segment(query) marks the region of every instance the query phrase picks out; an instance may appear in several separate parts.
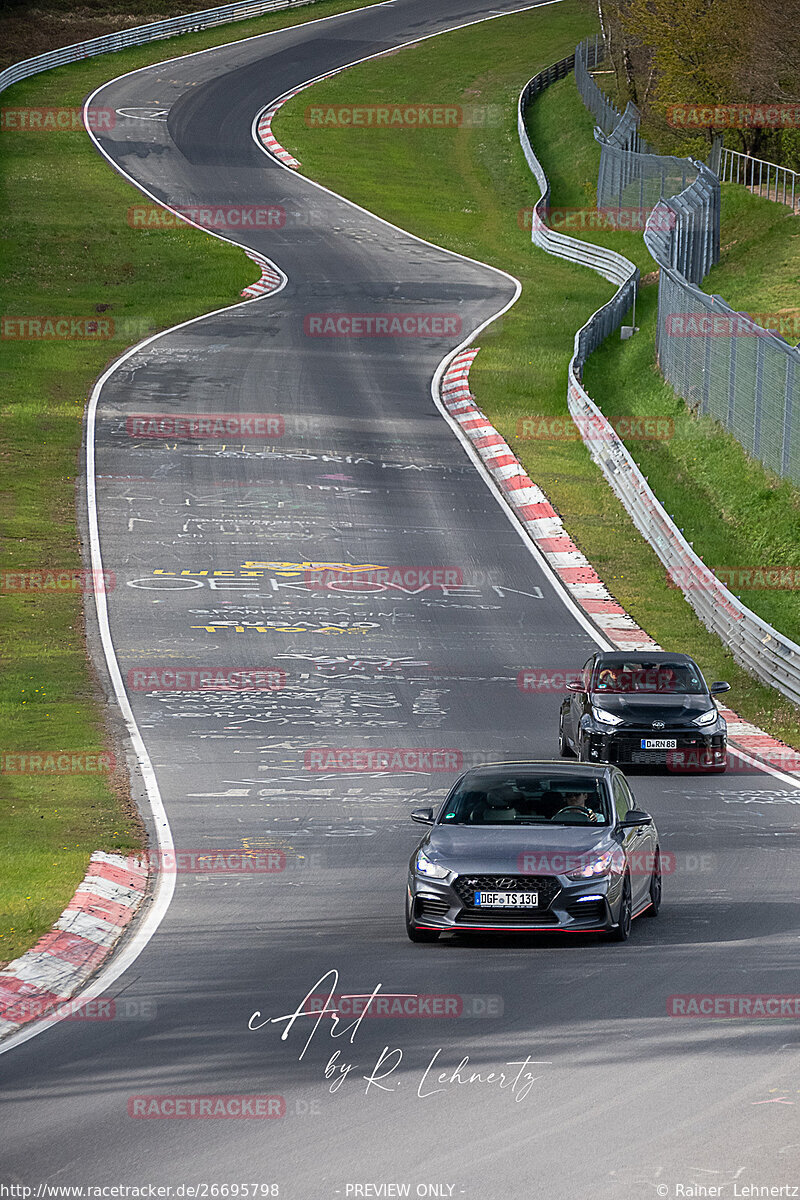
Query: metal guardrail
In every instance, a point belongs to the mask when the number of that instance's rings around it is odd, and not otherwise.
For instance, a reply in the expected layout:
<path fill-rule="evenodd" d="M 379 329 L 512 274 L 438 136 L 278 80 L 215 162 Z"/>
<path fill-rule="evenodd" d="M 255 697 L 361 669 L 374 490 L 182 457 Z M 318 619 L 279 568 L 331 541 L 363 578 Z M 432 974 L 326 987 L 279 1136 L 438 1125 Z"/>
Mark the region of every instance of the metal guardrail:
<path fill-rule="evenodd" d="M 582 386 L 581 379 L 585 359 L 619 324 L 633 301 L 639 274 L 634 265 L 616 252 L 547 229 L 540 213 L 550 205 L 550 185 L 528 137 L 524 115 L 531 100 L 555 80 L 568 73 L 574 55 L 532 78 L 522 91 L 518 108 L 518 132 L 523 152 L 543 195 L 534 207 L 532 241 L 547 252 L 592 268 L 619 286 L 616 295 L 598 310 L 575 335 L 574 351 L 568 367 L 568 406 L 591 455 L 644 538 L 655 550 L 673 584 L 680 589 L 706 627 L 719 635 L 739 663 L 765 683 L 800 705 L 800 646 L 774 629 L 737 599 L 699 558 L 658 500 L 620 438 Z"/>
<path fill-rule="evenodd" d="M 635 265 L 616 252 L 547 229 L 539 210 L 549 206 L 550 185 L 527 136 L 524 114 L 533 97 L 575 68 L 576 56 L 572 55 L 532 78 L 520 94 L 518 113 L 519 138 L 527 161 L 543 193 L 534 210 L 532 241 L 549 253 L 592 268 L 619 287 L 614 297 L 599 309 L 576 334 L 568 375 L 568 404 L 593 458 L 645 538 L 653 547 L 670 574 L 707 627 L 718 633 L 743 665 L 794 701 L 800 703 L 800 646 L 779 634 L 732 596 L 691 549 L 652 492 L 619 437 L 583 388 L 580 375 L 587 356 L 618 326 L 635 299 L 639 273 Z M 92 39 L 16 63 L 0 72 L 0 91 L 34 74 L 101 54 L 274 11 L 309 4 L 316 0 L 248 0 L 160 21 Z M 588 77 L 588 63 L 597 64 L 597 45 L 593 57 L 579 53 L 581 71 Z M 592 425 L 584 432 L 589 417 Z"/>
<path fill-rule="evenodd" d="M 610 136 L 597 129 L 594 134 L 602 149 L 598 183 L 598 208 L 631 207 L 649 214 L 644 241 L 660 268 L 657 334 L 658 364 L 666 380 L 697 414 L 708 415 L 732 433 L 744 450 L 770 470 L 800 486 L 800 356 L 797 321 L 791 314 L 773 313 L 754 319 L 735 311 L 719 296 L 706 296 L 697 289 L 720 256 L 721 191 L 719 177 L 702 162 L 641 152 L 638 134 L 639 113 L 631 104 Z M 781 203 L 798 198 L 789 169 L 721 148 L 722 172 L 753 190 Z M 576 63 L 584 58 L 602 62 L 602 49 L 589 38 L 576 49 Z M 594 81 L 589 88 L 588 107 L 595 111 Z"/>
<path fill-rule="evenodd" d="M 783 166 L 759 159 L 735 150 L 723 147 L 720 174 L 721 182 L 731 182 L 744 185 L 759 195 L 779 203 L 787 205 L 796 211 L 800 208 L 800 173 Z"/>
<path fill-rule="evenodd" d="M 273 11 L 293 8 L 317 2 L 315 0 L 243 0 L 243 2 L 220 6 L 123 30 L 57 49 L 11 65 L 0 72 L 0 92 L 24 79 L 41 72 L 103 54 L 181 34 L 198 31 L 218 25 L 247 19 Z"/>

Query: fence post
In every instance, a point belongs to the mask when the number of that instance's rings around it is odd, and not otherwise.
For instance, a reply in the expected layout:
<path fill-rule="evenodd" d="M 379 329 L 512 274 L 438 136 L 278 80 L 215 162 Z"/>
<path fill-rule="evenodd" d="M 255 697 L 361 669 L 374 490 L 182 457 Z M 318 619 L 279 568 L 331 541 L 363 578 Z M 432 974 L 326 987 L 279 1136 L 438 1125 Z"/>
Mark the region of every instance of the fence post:
<path fill-rule="evenodd" d="M 765 338 L 760 335 L 756 335 L 756 371 L 754 397 L 753 439 L 752 452 L 753 456 L 760 458 L 761 446 L 761 431 L 763 400 L 763 370 L 765 350 Z"/>
<path fill-rule="evenodd" d="M 708 415 L 709 411 L 710 380 L 711 368 L 711 351 L 712 339 L 709 335 L 705 337 L 703 376 L 703 391 L 700 412 L 703 415 Z"/>
<path fill-rule="evenodd" d="M 790 354 L 787 358 L 786 379 L 786 389 L 784 405 L 782 440 L 782 476 L 788 476 L 790 469 L 790 453 L 792 433 L 793 401 L 795 370 L 795 361 Z"/>
<path fill-rule="evenodd" d="M 730 337 L 729 360 L 728 403 L 727 426 L 729 430 L 733 431 L 735 412 L 735 396 L 736 388 L 737 342 L 735 333 Z"/>
<path fill-rule="evenodd" d="M 722 154 L 723 142 L 723 134 L 718 131 L 713 133 L 712 138 L 712 143 L 708 161 L 709 168 L 714 174 L 719 175 Z"/>

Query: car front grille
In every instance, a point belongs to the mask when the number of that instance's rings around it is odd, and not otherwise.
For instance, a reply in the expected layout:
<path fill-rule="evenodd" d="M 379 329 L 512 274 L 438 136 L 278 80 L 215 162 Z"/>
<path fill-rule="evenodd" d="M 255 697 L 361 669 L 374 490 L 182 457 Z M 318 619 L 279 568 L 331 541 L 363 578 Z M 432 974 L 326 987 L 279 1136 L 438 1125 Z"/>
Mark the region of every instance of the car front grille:
<path fill-rule="evenodd" d="M 651 764 L 660 765 L 666 765 L 669 751 L 649 751 L 638 749 L 633 749 L 629 753 L 625 753 L 620 761 L 628 761 L 633 764 L 642 765 L 647 765 Z"/>
<path fill-rule="evenodd" d="M 663 765 L 667 763 L 667 756 L 683 751 L 703 752 L 706 746 L 705 739 L 701 736 L 687 734 L 666 728 L 662 730 L 642 730 L 636 733 L 626 731 L 624 735 L 615 736 L 610 744 L 610 760 L 616 762 L 627 762 L 644 765 L 653 764 Z M 641 747 L 641 739 L 657 737 L 675 738 L 677 745 L 675 750 L 654 749 L 646 750 Z"/>
<path fill-rule="evenodd" d="M 557 915 L 551 910 L 538 911 L 537 909 L 522 910 L 473 908 L 460 911 L 455 918 L 457 925 L 470 926 L 534 926 L 555 925 L 559 924 Z"/>
<path fill-rule="evenodd" d="M 557 879 L 553 876 L 531 875 L 485 875 L 469 876 L 463 875 L 456 878 L 452 886 L 465 908 L 471 911 L 483 912 L 487 910 L 475 909 L 473 901 L 475 891 L 533 891 L 539 894 L 538 911 L 548 908 L 561 890 Z M 534 910 L 529 910 L 532 916 Z"/>

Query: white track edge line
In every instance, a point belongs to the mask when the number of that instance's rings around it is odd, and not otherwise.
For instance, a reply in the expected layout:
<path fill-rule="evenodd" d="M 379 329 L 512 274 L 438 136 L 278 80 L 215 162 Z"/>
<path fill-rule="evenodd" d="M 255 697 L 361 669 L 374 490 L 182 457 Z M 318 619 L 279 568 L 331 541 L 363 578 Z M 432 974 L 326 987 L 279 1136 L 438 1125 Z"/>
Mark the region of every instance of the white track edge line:
<path fill-rule="evenodd" d="M 92 568 L 103 570 L 98 537 L 94 467 L 94 433 L 97 402 L 104 382 L 134 353 L 163 336 L 210 317 L 274 296 L 286 286 L 288 278 L 277 263 L 261 252 L 194 223 L 154 195 L 105 153 L 86 121 L 88 106 L 103 88 L 135 74 L 174 62 L 250 41 L 382 6 L 378 3 L 286 27 L 166 59 L 127 72 L 98 86 L 85 101 L 83 113 L 87 133 L 114 170 L 156 203 L 180 216 L 184 222 L 222 241 L 258 255 L 273 266 L 282 279 L 281 285 L 272 292 L 187 320 L 137 343 L 112 364 L 94 386 L 87 415 L 87 504 L 89 511 Z M 612 648 L 578 606 L 536 546 L 464 432 L 445 409 L 438 394 L 438 384 L 449 362 L 478 336 L 480 332 L 511 308 L 521 294 L 522 286 L 515 277 L 501 269 L 418 237 L 280 162 L 254 134 L 257 147 L 282 169 L 291 171 L 319 189 L 418 242 L 503 275 L 516 285 L 516 293 L 510 302 L 481 324 L 471 335 L 440 362 L 430 386 L 435 405 L 454 432 L 491 492 L 551 583 L 560 600 L 601 648 Z M 105 594 L 95 592 L 103 648 L 117 701 L 139 761 L 154 816 L 160 849 L 174 849 L 171 831 L 150 759 L 126 696 L 110 632 Z M 131 965 L 149 942 L 167 911 L 176 884 L 173 876 L 160 874 L 151 908 L 122 952 L 76 998 L 76 1003 L 94 998 Z M 486 21 L 556 4 L 563 0 L 542 0 L 515 10 L 490 15 L 392 47 L 396 51 Z M 65 1018 L 55 1018 L 35 1023 L 0 1043 L 0 1055 L 25 1042 Z M 782 781 L 798 786 L 797 781 L 737 750 L 740 757 Z M 336 73 L 389 53 L 385 50 L 337 68 Z M 261 108 L 254 119 L 253 127 L 268 108 L 281 101 L 279 96 Z M 328 77 L 327 73 L 299 85 L 300 91 Z M 164 829 L 159 830 L 158 816 L 163 816 Z"/>
<path fill-rule="evenodd" d="M 280 286 L 264 295 L 241 301 L 180 323 L 147 338 L 131 347 L 105 371 L 93 388 L 87 412 L 86 444 L 87 490 L 91 558 L 93 569 L 102 570 L 96 499 L 94 431 L 97 405 L 102 388 L 107 380 L 127 359 L 147 345 L 184 327 L 249 304 L 259 303 L 281 292 L 288 282 L 288 277 L 271 258 L 254 249 L 195 223 L 157 197 L 115 162 L 105 151 L 88 125 L 87 114 L 90 104 L 105 87 L 136 74 L 183 59 L 208 53 L 293 29 L 332 20 L 382 5 L 369 5 L 241 39 L 184 55 L 178 55 L 125 73 L 98 86 L 83 103 L 84 126 L 95 146 L 115 171 L 161 207 L 176 213 L 186 223 L 228 244 L 257 255 L 272 266 L 281 278 Z M 102 646 L 117 703 L 126 725 L 142 774 L 156 827 L 159 849 L 174 850 L 171 830 L 150 759 L 126 695 L 111 635 L 105 593 L 94 592 Z M 76 1004 L 95 998 L 133 963 L 155 933 L 169 906 L 175 887 L 175 879 L 170 873 L 159 873 L 150 908 L 118 956 L 112 951 L 110 963 L 101 969 L 88 987 L 78 992 L 72 1000 Z M 66 1018 L 54 1017 L 34 1022 L 0 1043 L 0 1055 L 27 1041 Z M 562 0 L 544 0 L 540 3 L 497 15 L 505 16 L 556 3 Z M 462 25 L 413 41 L 418 42 L 466 27 Z M 497 18 L 493 15 L 466 23 L 470 25 Z M 483 263 L 477 263 L 501 274 L 507 274 Z M 383 220 L 363 209 L 372 219 Z M 416 236 L 392 226 L 411 237 Z M 267 153 L 262 144 L 257 142 L 260 149 Z M 272 162 L 280 162 L 271 155 Z"/>
<path fill-rule="evenodd" d="M 309 87 L 349 68 L 384 56 L 390 52 L 380 51 L 295 86 L 267 103 L 256 113 L 251 126 L 251 134 L 258 148 L 280 168 L 300 177 L 313 186 L 383 224 L 421 243 L 463 260 L 499 273 L 515 284 L 518 291 L 509 303 L 485 321 L 457 347 L 448 353 L 440 363 L 431 382 L 432 397 L 437 408 L 454 433 L 491 492 L 539 565 L 563 604 L 601 649 L 615 649 L 614 644 L 605 639 L 571 594 L 560 577 L 541 552 L 486 466 L 476 449 L 459 424 L 445 408 L 439 395 L 439 383 L 451 361 L 474 341 L 485 328 L 501 316 L 516 303 L 522 288 L 516 277 L 492 265 L 435 244 L 394 224 L 312 179 L 296 168 L 289 168 L 263 144 L 258 135 L 258 122 L 268 110 Z M 729 747 L 741 758 L 765 773 L 795 788 L 800 787 L 798 779 L 756 759 L 730 741 Z M 403 49 L 449 32 L 454 32 L 485 20 L 497 19 L 494 15 L 398 45 L 395 49 Z M 548 6 L 562 0 L 545 0 L 541 3 L 496 16 L 505 16 Z"/>
<path fill-rule="evenodd" d="M 86 436 L 86 480 L 91 562 L 93 571 L 103 571 L 96 497 L 95 459 L 95 432 L 97 404 L 104 384 L 130 357 L 151 343 L 182 328 L 214 316 L 269 299 L 287 286 L 288 278 L 278 265 L 255 249 L 233 241 L 184 217 L 176 210 L 153 195 L 113 161 L 87 127 L 87 131 L 98 149 L 116 171 L 162 207 L 182 216 L 185 223 L 244 251 L 249 250 L 274 267 L 281 279 L 280 286 L 263 295 L 194 317 L 148 337 L 127 350 L 109 366 L 93 387 L 87 411 Z M 105 593 L 96 591 L 95 599 L 101 642 L 115 697 L 140 768 L 154 823 L 159 851 L 174 851 L 174 844 L 170 826 L 151 761 L 128 700 L 112 639 Z M 147 914 L 140 918 L 130 938 L 118 954 L 112 949 L 108 964 L 101 967 L 88 986 L 70 998 L 70 1012 L 76 1006 L 100 995 L 136 960 L 156 931 L 167 911 L 175 890 L 175 878 L 171 873 L 159 871 Z M 0 1042 L 0 1055 L 12 1049 L 63 1020 L 67 1017 L 55 1016 L 33 1022 Z M 112 81 L 106 81 L 85 101 L 83 113 L 85 126 L 87 110 L 95 95 Z"/>

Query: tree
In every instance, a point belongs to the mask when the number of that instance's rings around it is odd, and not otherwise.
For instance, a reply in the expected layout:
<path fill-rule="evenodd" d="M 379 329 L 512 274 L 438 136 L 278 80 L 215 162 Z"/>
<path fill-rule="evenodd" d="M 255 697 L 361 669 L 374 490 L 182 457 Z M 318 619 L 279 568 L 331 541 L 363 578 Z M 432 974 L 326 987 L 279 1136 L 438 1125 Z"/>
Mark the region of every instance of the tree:
<path fill-rule="evenodd" d="M 698 110 L 744 103 L 763 105 L 791 102 L 797 98 L 800 75 L 800 41 L 797 34 L 800 0 L 760 0 L 756 6 L 749 0 L 629 0 L 619 18 L 629 41 L 640 44 L 650 61 L 655 78 L 652 90 L 653 108 L 666 116 L 671 108 L 689 106 Z M 744 127 L 740 135 L 747 152 L 753 153 L 775 134 L 763 127 Z M 715 126 L 712 121 L 703 127 L 710 141 Z"/>

